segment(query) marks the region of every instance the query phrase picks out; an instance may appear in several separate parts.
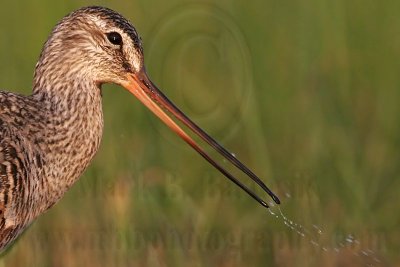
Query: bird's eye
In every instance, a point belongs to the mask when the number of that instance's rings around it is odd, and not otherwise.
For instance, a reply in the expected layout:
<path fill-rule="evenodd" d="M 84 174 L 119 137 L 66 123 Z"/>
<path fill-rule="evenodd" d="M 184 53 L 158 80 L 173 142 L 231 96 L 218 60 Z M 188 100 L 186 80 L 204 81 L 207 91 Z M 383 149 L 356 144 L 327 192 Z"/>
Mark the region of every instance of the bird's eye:
<path fill-rule="evenodd" d="M 107 37 L 110 42 L 115 45 L 122 45 L 122 36 L 117 32 L 109 32 L 111 33 L 107 33 Z"/>

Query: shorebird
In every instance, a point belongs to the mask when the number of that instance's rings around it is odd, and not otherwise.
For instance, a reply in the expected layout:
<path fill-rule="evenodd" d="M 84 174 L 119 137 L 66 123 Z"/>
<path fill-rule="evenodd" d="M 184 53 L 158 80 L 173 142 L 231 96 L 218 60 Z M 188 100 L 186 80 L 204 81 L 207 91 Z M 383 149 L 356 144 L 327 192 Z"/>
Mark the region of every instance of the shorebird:
<path fill-rule="evenodd" d="M 146 74 L 141 40 L 132 24 L 119 13 L 104 7 L 92 6 L 79 9 L 64 17 L 55 27 L 45 43 L 35 68 L 32 95 L 26 96 L 9 92 L 0 91 L 0 251 L 2 251 L 29 225 L 41 214 L 58 202 L 67 191 L 79 178 L 90 163 L 99 148 L 103 129 L 103 123 L 101 87 L 106 83 L 112 83 L 122 86 L 134 95 L 148 108 L 217 169 L 262 205 L 268 208 L 268 203 L 232 175 L 206 153 L 175 121 L 178 120 L 210 145 L 255 182 L 279 205 L 279 200 L 258 177 L 234 156 L 219 144 L 176 107 L 150 80 Z"/>

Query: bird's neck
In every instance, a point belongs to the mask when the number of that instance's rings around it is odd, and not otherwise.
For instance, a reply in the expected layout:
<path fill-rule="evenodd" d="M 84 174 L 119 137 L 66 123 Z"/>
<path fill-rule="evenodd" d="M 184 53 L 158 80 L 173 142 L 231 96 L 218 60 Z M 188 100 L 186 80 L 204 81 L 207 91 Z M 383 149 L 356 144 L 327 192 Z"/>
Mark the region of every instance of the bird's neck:
<path fill-rule="evenodd" d="M 50 206 L 41 208 L 46 209 L 57 202 L 70 187 L 77 181 L 92 159 L 97 151 L 99 147 L 102 135 L 103 125 L 103 119 L 100 86 L 93 82 L 82 79 L 75 79 L 72 77 L 64 77 L 67 82 L 49 83 L 43 80 L 40 87 L 35 87 L 33 91 L 32 97 L 40 103 L 47 114 L 43 126 L 45 129 L 42 143 L 40 149 L 43 159 L 41 178 L 44 186 L 43 191 L 45 195 L 40 197 L 45 197 Z"/>

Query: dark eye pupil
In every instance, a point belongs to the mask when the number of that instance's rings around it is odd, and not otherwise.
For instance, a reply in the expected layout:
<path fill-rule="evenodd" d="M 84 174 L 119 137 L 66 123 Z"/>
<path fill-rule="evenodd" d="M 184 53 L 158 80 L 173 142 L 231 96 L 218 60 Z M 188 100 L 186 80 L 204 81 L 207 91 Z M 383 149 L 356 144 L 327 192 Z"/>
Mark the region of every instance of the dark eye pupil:
<path fill-rule="evenodd" d="M 115 45 L 121 45 L 122 43 L 122 38 L 120 34 L 116 32 L 109 32 L 111 33 L 107 33 L 107 37 L 110 42 Z"/>

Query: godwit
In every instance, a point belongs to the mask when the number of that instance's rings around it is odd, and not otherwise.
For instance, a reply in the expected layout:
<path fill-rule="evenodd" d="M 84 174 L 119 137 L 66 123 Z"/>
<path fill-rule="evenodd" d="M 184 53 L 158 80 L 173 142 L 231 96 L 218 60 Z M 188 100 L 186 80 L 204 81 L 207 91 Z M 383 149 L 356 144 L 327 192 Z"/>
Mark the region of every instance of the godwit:
<path fill-rule="evenodd" d="M 267 203 L 217 163 L 162 110 L 170 112 L 174 118 L 179 120 L 253 180 L 279 204 L 279 200 L 257 176 L 180 111 L 150 80 L 145 71 L 141 41 L 135 29 L 130 22 L 119 14 L 107 8 L 93 6 L 79 9 L 66 16 L 56 25 L 45 44 L 35 69 L 32 94 L 28 96 L 0 91 L 0 251 L 13 241 L 34 219 L 54 205 L 77 180 L 87 167 L 99 148 L 103 127 L 103 120 L 101 100 L 101 86 L 105 83 L 114 83 L 122 86 L 134 95 L 157 116 L 217 169 L 262 205 L 268 208 Z"/>

